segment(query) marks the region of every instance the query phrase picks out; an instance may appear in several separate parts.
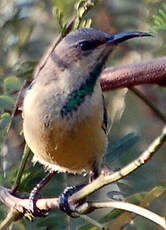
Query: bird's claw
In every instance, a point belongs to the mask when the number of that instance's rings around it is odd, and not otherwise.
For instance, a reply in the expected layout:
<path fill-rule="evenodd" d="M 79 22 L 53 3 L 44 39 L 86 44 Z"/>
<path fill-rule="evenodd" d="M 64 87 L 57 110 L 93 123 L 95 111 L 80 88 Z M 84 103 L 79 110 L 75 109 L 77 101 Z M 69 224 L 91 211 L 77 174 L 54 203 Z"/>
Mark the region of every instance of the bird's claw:
<path fill-rule="evenodd" d="M 71 196 L 78 191 L 82 189 L 85 185 L 86 184 L 82 184 L 82 185 L 67 187 L 61 195 L 60 194 L 59 201 L 59 209 L 64 212 L 71 217 L 75 218 L 78 216 L 74 214 L 74 210 L 71 207 L 68 201 L 69 197 Z M 77 203 L 75 203 L 75 208 L 77 205 Z M 79 202 L 78 205 L 80 204 Z"/>
<path fill-rule="evenodd" d="M 48 216 L 48 212 L 45 210 L 39 210 L 41 209 L 37 208 L 36 203 L 38 201 L 30 197 L 29 200 L 29 209 L 31 214 L 35 217 L 44 217 Z"/>

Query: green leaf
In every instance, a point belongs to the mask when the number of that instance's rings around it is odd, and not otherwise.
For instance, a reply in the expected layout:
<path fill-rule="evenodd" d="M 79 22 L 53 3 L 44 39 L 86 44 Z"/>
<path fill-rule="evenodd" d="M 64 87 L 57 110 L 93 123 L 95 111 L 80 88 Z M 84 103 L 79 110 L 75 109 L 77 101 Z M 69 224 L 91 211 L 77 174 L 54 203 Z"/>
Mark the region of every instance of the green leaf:
<path fill-rule="evenodd" d="M 161 16 L 155 15 L 153 16 L 155 24 L 162 25 L 164 24 L 164 20 Z"/>
<path fill-rule="evenodd" d="M 163 7 L 163 8 L 166 13 L 166 4 L 164 2 Z"/>
<path fill-rule="evenodd" d="M 7 90 L 11 92 L 17 91 L 19 90 L 21 86 L 21 82 L 20 79 L 15 76 L 10 76 L 12 77 L 7 77 L 4 81 L 3 87 L 4 85 L 5 90 Z"/>
<path fill-rule="evenodd" d="M 159 13 L 163 18 L 164 19 L 166 20 L 166 12 L 163 11 L 165 10 L 159 9 Z"/>
<path fill-rule="evenodd" d="M 8 125 L 10 121 L 10 120 L 11 117 L 9 113 L 3 113 L 2 115 L 1 113 L 0 120 L 0 150 L 1 152 L 2 148 L 4 141 L 3 143 L 6 134 L 7 128 L 8 130 Z"/>
<path fill-rule="evenodd" d="M 3 174 L 0 174 L 0 184 L 2 185 L 4 183 L 4 179 Z"/>
<path fill-rule="evenodd" d="M 164 194 L 166 190 L 164 186 L 161 186 L 159 185 L 146 192 L 136 193 L 132 195 L 125 199 L 125 202 L 133 203 L 140 206 L 145 208 L 149 208 L 149 207 L 153 202 Z M 101 222 L 108 222 L 110 227 L 111 226 L 117 225 L 117 229 L 123 229 L 123 227 L 130 223 L 133 219 L 134 218 L 133 213 L 127 212 L 123 210 L 114 209 L 111 213 L 107 215 L 103 218 L 102 218 Z"/>
<path fill-rule="evenodd" d="M 86 20 L 85 20 L 81 23 L 81 27 L 86 28 L 90 28 L 92 24 L 92 19 L 90 18 Z"/>
<path fill-rule="evenodd" d="M 10 120 L 10 114 L 8 113 L 3 113 L 0 118 L 0 130 L 3 129 L 5 129 L 7 126 Z"/>
<path fill-rule="evenodd" d="M 41 167 L 32 167 L 28 169 L 24 171 L 24 172 L 21 179 L 21 184 L 19 186 L 18 191 L 23 192 L 30 192 L 37 184 L 41 179 L 43 176 L 43 171 Z M 19 167 L 19 165 L 16 169 L 16 167 L 12 170 L 10 172 L 10 176 L 9 174 L 8 181 L 12 186 L 15 181 L 16 177 Z"/>
<path fill-rule="evenodd" d="M 146 208 L 150 206 L 154 201 L 163 195 L 164 192 L 165 194 L 165 187 L 159 185 L 159 186 L 154 187 L 153 189 L 147 192 L 143 192 L 134 194 L 124 200 L 127 202 L 132 203 L 139 205 Z M 112 211 L 101 219 L 100 222 L 105 224 L 108 226 L 116 226 L 116 229 L 121 229 L 132 221 L 134 217 L 133 213 L 127 212 L 123 210 L 115 209 L 112 210 Z M 91 224 L 87 224 L 79 228 L 79 230 L 96 230 L 99 229 L 95 227 L 90 225 Z"/>
<path fill-rule="evenodd" d="M 58 23 L 59 26 L 61 31 L 64 29 L 63 16 L 63 14 L 61 10 L 57 7 L 55 7 L 55 12 Z"/>
<path fill-rule="evenodd" d="M 16 221 L 13 223 L 15 227 L 14 229 L 21 230 L 27 230 L 26 226 L 23 220 L 18 220 L 20 221 Z M 13 229 L 13 228 L 12 227 L 12 229 Z"/>
<path fill-rule="evenodd" d="M 15 75 L 17 75 L 19 77 L 26 79 L 32 79 L 32 75 L 35 68 L 38 62 L 34 60 L 32 61 L 26 61 L 22 63 L 22 62 L 16 65 L 18 66 L 14 67 L 16 68 Z"/>
<path fill-rule="evenodd" d="M 165 30 L 166 28 L 166 4 L 164 4 L 163 3 L 162 8 L 159 9 L 157 14 L 153 15 L 153 23 L 152 32 L 156 32 L 160 30 Z"/>
<path fill-rule="evenodd" d="M 77 14 L 75 21 L 74 29 L 77 29 L 81 27 L 90 27 L 91 23 L 92 22 L 87 20 L 87 23 L 83 21 L 84 16 L 88 13 L 91 8 L 95 6 L 94 5 L 97 3 L 97 0 L 90 0 L 88 1 L 84 0 L 80 0 L 75 6 L 76 12 L 76 16 Z"/>
<path fill-rule="evenodd" d="M 13 110 L 14 100 L 11 96 L 3 95 L 1 95 L 0 98 L 0 111 L 12 111 Z"/>
<path fill-rule="evenodd" d="M 101 229 L 97 227 L 90 224 L 88 224 L 78 227 L 78 230 L 99 230 Z"/>

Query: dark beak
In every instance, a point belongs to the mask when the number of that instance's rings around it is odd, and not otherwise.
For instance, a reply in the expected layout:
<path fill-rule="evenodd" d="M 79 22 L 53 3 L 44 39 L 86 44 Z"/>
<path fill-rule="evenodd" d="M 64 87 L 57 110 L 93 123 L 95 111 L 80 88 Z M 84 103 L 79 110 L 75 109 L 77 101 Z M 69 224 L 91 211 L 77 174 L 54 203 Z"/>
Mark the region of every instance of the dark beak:
<path fill-rule="evenodd" d="M 119 34 L 111 35 L 107 42 L 109 43 L 107 44 L 115 44 L 115 45 L 120 43 L 124 41 L 132 38 L 138 37 L 153 36 L 149 33 L 136 31 L 130 31 L 132 32 L 127 32 L 121 33 Z"/>

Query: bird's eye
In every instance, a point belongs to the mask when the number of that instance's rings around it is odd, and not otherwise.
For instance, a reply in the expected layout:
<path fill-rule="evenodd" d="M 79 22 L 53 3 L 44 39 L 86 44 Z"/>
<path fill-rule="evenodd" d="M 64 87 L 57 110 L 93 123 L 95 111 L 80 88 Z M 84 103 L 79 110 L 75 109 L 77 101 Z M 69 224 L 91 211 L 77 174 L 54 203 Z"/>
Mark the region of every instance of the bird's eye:
<path fill-rule="evenodd" d="M 94 49 L 100 44 L 102 44 L 97 41 L 83 41 L 79 43 L 80 48 L 84 51 L 86 51 Z"/>

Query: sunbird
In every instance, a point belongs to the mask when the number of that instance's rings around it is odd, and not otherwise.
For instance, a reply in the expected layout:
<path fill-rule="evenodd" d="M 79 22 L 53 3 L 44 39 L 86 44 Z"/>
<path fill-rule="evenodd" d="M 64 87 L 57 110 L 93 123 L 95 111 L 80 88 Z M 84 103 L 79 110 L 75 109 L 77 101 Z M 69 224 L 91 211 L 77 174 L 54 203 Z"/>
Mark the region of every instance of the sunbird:
<path fill-rule="evenodd" d="M 23 108 L 23 130 L 26 142 L 34 154 L 33 162 L 37 161 L 44 165 L 46 169 L 50 171 L 50 174 L 54 174 L 54 172 L 67 172 L 76 174 L 89 173 L 91 181 L 98 177 L 100 172 L 104 154 L 106 153 L 108 141 L 107 132 L 107 113 L 104 103 L 104 99 L 99 81 L 99 77 L 107 61 L 109 56 L 115 47 L 120 43 L 126 40 L 137 37 L 150 36 L 150 34 L 145 32 L 127 32 L 111 35 L 93 28 L 83 28 L 70 32 L 56 47 L 52 49 L 45 63 L 34 77 L 34 79 L 28 88 L 24 99 Z M 35 211 L 35 204 L 33 203 L 32 211 Z M 37 189 L 33 191 L 33 198 L 35 197 L 34 193 Z"/>

